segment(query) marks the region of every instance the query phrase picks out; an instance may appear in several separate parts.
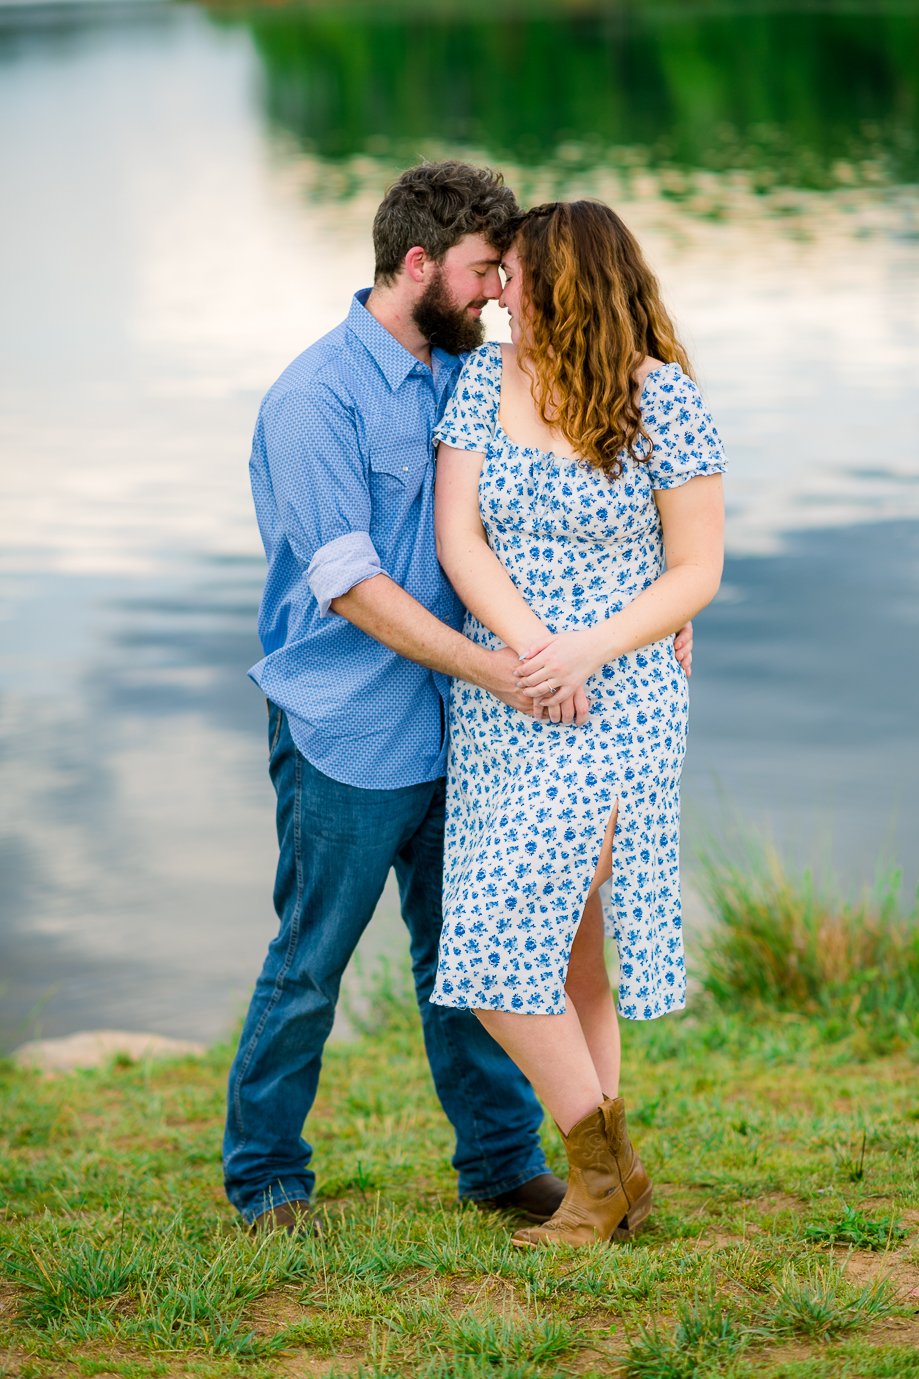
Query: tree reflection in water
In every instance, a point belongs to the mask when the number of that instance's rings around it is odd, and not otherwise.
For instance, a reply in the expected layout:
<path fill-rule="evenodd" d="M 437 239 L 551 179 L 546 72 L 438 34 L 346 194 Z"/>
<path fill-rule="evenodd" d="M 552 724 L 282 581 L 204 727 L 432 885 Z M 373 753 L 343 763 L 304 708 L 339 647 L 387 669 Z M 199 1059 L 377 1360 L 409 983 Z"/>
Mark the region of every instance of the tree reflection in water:
<path fill-rule="evenodd" d="M 263 104 L 271 121 L 312 152 L 336 161 L 364 153 L 407 161 L 439 145 L 471 145 L 520 165 L 559 164 L 566 175 L 615 155 L 620 162 L 672 171 L 664 192 L 678 198 L 691 192 L 685 173 L 744 169 L 762 192 L 783 185 L 817 190 L 862 183 L 914 181 L 919 167 L 916 139 L 919 32 L 919 12 L 902 5 L 792 7 L 683 4 L 581 4 L 553 14 L 523 13 L 520 6 L 439 4 L 419 5 L 402 2 L 367 7 L 345 3 L 281 9 L 211 7 L 216 22 L 247 26 L 263 65 Z"/>

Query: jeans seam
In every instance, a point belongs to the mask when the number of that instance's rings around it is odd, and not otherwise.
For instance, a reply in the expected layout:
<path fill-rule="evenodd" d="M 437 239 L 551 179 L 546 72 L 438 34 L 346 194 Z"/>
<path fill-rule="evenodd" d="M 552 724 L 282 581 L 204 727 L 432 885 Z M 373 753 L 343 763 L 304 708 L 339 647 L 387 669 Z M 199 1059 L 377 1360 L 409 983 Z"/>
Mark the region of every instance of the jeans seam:
<path fill-rule="evenodd" d="M 469 1110 L 473 1131 L 476 1149 L 480 1157 L 480 1162 L 485 1165 L 491 1174 L 492 1168 L 491 1160 L 482 1143 L 480 1132 L 480 1123 L 477 1116 L 474 1099 L 470 1099 L 466 1092 L 466 1075 L 464 1070 L 461 1074 L 460 1084 L 463 1089 L 464 1099 Z M 457 1047 L 453 1041 L 448 1022 L 444 1021 L 443 1036 L 449 1050 L 451 1059 L 455 1066 L 464 1067 L 462 1059 L 457 1057 Z"/>
<path fill-rule="evenodd" d="M 269 748 L 269 755 L 273 755 L 280 737 L 284 719 L 283 711 L 279 710 L 277 724 L 274 735 Z"/>
<path fill-rule="evenodd" d="M 488 1146 L 488 1136 L 484 1134 L 487 1124 L 479 1114 L 481 1104 L 475 1093 L 476 1081 L 471 1064 L 462 1050 L 459 1026 L 454 1030 L 457 1015 L 440 1007 L 441 1018 L 436 1021 L 443 1050 L 453 1071 L 454 1092 L 459 1094 L 462 1103 L 461 1122 L 463 1126 L 464 1165 L 459 1172 L 464 1183 L 472 1176 L 476 1190 L 485 1198 L 510 1190 L 546 1170 L 545 1159 L 537 1136 L 522 1166 L 519 1141 L 510 1147 L 505 1144 L 498 1157 Z M 425 863 L 430 860 L 418 844 L 413 852 L 416 878 L 425 877 L 424 898 L 419 902 L 424 912 L 440 910 L 442 861 L 437 862 L 436 873 Z M 420 833 L 428 819 L 443 812 L 443 785 L 431 792 L 425 819 L 415 833 Z M 420 1005 L 428 1004 L 428 1010 L 439 1009 L 429 1003 L 430 985 L 425 996 L 418 992 Z M 475 1155 L 475 1164 L 465 1162 L 468 1155 Z M 471 1013 L 465 1017 L 476 1022 Z"/>
<path fill-rule="evenodd" d="M 480 1129 L 480 1122 L 477 1116 L 475 1098 L 469 1096 L 466 1087 L 469 1066 L 457 1054 L 457 1047 L 452 1038 L 449 1018 L 445 1018 L 441 1025 L 442 1036 L 452 1063 L 454 1067 L 460 1069 L 459 1084 L 462 1090 L 464 1101 L 472 1128 L 472 1137 L 479 1160 L 491 1174 L 492 1170 L 491 1161 L 483 1146 Z M 442 902 L 442 859 L 438 869 L 438 876 L 436 902 L 438 909 Z M 429 817 L 434 801 L 439 798 L 436 785 L 429 797 L 425 818 Z M 429 874 L 425 872 L 425 888 L 430 886 Z M 430 1003 L 430 990 L 427 997 L 421 999 Z M 424 824 L 424 819 L 421 825 L 415 830 L 416 835 Z"/>
<path fill-rule="evenodd" d="M 235 1152 L 244 1148 L 248 1140 L 243 1134 L 243 1122 L 241 1105 L 239 1099 L 239 1089 L 254 1053 L 256 1043 L 260 1039 L 269 1018 L 279 1001 L 284 980 L 290 969 L 299 937 L 299 933 L 303 899 L 303 868 L 301 850 L 302 833 L 300 819 L 302 799 L 302 783 L 301 760 L 299 752 L 294 753 L 294 848 L 296 879 L 296 903 L 292 914 L 290 938 L 284 961 L 276 977 L 273 991 L 250 1041 L 237 1075 L 233 1097 L 238 1129 L 242 1137 Z"/>

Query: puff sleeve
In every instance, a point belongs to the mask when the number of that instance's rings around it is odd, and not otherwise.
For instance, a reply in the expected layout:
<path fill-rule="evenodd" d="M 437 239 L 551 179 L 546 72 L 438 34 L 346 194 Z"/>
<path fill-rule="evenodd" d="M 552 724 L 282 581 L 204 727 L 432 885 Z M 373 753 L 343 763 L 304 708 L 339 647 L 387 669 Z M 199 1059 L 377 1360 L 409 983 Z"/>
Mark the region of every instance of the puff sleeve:
<path fill-rule="evenodd" d="M 726 472 L 727 462 L 721 438 L 696 385 L 675 365 L 669 365 L 653 374 L 642 404 L 642 417 L 645 429 L 654 444 L 647 468 L 653 490 L 675 488 L 693 478 Z"/>
<path fill-rule="evenodd" d="M 483 452 L 495 434 L 500 399 L 501 353 L 500 343 L 490 342 L 466 356 L 456 387 L 434 432 L 434 439 L 459 450 Z"/>

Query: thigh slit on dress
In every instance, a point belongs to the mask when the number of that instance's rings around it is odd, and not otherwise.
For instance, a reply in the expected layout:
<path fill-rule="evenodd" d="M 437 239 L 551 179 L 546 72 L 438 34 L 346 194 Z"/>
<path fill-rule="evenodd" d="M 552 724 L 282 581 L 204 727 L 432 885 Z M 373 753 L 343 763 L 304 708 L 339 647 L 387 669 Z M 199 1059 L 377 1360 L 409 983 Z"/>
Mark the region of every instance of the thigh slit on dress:
<path fill-rule="evenodd" d="M 571 946 L 594 875 L 613 802 L 619 801 L 611 880 L 601 888 L 605 930 L 616 939 L 619 959 L 618 1011 L 626 1019 L 652 1019 L 684 1006 L 685 980 L 679 883 L 679 791 L 688 717 L 687 682 L 668 636 L 614 659 L 589 678 L 590 719 L 583 727 L 534 721 L 465 681 L 455 680 L 451 691 L 445 846 L 444 919 L 434 1003 L 552 1015 L 565 1011 L 565 981 Z M 588 463 L 513 442 L 500 424 L 501 345 L 488 344 L 469 355 L 435 436 L 445 444 L 480 456 L 479 509 L 486 540 L 527 604 L 551 634 L 592 627 L 614 616 L 654 583 L 664 569 L 663 533 L 654 493 L 726 468 L 719 436 L 692 381 L 672 362 L 655 369 L 644 379 L 640 399 L 643 428 L 651 443 L 620 454 L 622 472 L 614 481 Z M 502 643 L 469 611 L 462 630 L 474 642 L 490 650 Z"/>

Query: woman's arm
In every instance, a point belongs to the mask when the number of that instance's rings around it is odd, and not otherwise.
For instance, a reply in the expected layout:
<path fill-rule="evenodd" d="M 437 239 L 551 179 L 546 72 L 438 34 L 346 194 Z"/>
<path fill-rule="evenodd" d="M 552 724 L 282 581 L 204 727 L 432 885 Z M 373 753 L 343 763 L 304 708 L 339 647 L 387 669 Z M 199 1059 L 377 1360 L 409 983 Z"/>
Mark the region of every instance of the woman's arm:
<path fill-rule="evenodd" d="M 441 565 L 466 608 L 508 646 L 521 654 L 525 647 L 545 643 L 550 634 L 529 607 L 487 542 L 479 511 L 478 487 L 484 455 L 477 452 L 459 451 L 441 442 L 438 448 L 435 493 L 435 524 L 437 552 Z M 572 692 L 564 698 L 569 702 L 562 711 L 562 721 L 587 721 L 587 697 Z"/>
<path fill-rule="evenodd" d="M 440 563 L 466 608 L 506 644 L 518 652 L 549 635 L 546 628 L 529 608 L 504 567 L 488 545 L 479 511 L 478 487 L 484 456 L 477 452 L 460 451 L 442 443 L 438 447 L 435 492 L 435 524 L 437 552 Z"/>
<path fill-rule="evenodd" d="M 533 644 L 521 662 L 518 680 L 522 688 L 551 707 L 601 667 L 628 652 L 670 636 L 711 601 L 719 588 L 723 563 L 723 498 L 721 474 L 697 477 L 676 488 L 654 492 L 663 528 L 666 568 L 659 578 L 621 611 L 592 628 L 566 633 Z M 559 688 L 551 699 L 543 695 L 546 680 Z"/>

